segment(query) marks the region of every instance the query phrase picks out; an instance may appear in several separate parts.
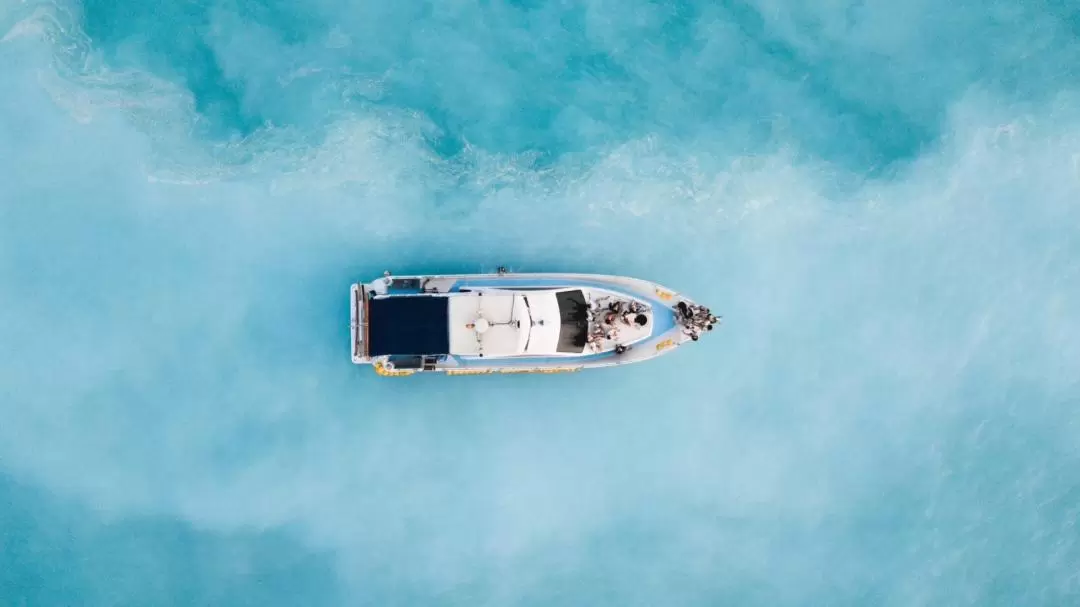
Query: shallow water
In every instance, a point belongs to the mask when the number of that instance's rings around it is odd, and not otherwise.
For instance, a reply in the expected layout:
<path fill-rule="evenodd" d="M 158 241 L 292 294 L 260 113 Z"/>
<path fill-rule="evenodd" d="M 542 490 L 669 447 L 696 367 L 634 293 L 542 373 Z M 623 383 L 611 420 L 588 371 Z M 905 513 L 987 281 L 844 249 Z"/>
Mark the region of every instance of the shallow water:
<path fill-rule="evenodd" d="M 883 2 L 500 1 L 240 0 L 47 2 L 0 0 L 0 531 L 0 598 L 9 605 L 1067 605 L 1080 598 L 1080 15 L 1068 2 Z M 634 369 L 551 376 L 386 380 L 349 362 L 347 285 L 382 273 L 490 271 L 503 263 L 517 270 L 634 274 L 685 292 L 725 316 L 724 328 L 691 347 Z"/>

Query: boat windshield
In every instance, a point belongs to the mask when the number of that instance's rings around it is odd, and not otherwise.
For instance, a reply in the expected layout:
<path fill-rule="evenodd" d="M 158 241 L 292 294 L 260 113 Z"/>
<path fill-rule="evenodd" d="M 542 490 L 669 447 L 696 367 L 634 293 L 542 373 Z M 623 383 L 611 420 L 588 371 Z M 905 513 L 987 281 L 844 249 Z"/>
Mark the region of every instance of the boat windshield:
<path fill-rule="evenodd" d="M 581 290 L 557 292 L 556 297 L 560 313 L 561 323 L 557 351 L 561 353 L 581 353 L 585 348 L 588 332 L 588 307 L 584 294 Z"/>

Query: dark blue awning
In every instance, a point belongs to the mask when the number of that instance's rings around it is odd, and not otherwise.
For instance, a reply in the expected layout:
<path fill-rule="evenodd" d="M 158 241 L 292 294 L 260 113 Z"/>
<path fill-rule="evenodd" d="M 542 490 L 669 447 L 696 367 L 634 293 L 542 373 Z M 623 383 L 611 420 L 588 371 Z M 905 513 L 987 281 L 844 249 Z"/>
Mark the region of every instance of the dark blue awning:
<path fill-rule="evenodd" d="M 425 296 L 394 296 L 370 300 L 368 310 L 368 344 L 370 356 L 395 355 L 440 355 L 449 353 L 449 336 L 448 301 L 447 297 Z"/>

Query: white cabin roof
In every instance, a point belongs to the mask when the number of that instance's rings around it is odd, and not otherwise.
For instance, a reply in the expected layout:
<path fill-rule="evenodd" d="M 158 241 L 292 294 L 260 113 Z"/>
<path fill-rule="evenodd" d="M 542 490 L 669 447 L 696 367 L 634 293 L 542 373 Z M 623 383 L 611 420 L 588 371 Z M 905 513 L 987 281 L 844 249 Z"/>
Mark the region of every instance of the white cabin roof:
<path fill-rule="evenodd" d="M 455 294 L 449 296 L 449 354 L 471 356 L 499 357 L 525 355 L 556 355 L 560 334 L 560 311 L 555 290 L 550 291 L 508 292 L 493 291 Z"/>

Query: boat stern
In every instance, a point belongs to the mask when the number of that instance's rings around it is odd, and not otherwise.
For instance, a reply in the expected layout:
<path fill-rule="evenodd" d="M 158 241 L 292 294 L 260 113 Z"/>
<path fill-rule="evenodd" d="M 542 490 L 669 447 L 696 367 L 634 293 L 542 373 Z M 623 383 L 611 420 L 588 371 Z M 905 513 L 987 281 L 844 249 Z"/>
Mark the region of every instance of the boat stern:
<path fill-rule="evenodd" d="M 367 293 L 364 284 L 352 284 L 350 291 L 350 325 L 351 359 L 356 364 L 367 364 L 372 361 L 368 355 L 367 340 Z"/>

